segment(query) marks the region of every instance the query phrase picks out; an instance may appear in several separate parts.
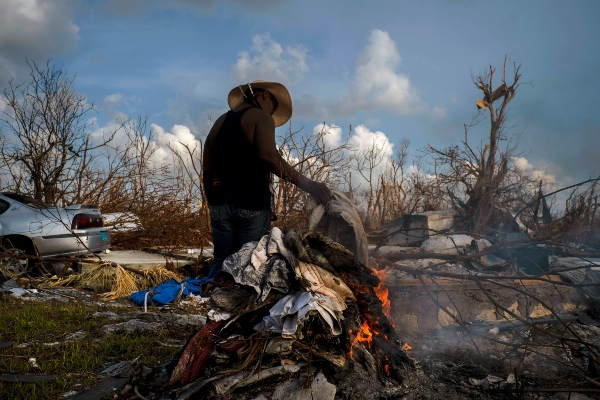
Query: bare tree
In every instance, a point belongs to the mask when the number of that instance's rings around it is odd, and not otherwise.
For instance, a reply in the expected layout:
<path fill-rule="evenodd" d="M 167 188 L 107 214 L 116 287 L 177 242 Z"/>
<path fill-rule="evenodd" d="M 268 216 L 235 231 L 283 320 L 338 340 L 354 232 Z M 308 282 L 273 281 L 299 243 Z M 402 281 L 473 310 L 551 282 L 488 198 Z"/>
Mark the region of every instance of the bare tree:
<path fill-rule="evenodd" d="M 55 67 L 49 59 L 44 69 L 32 61 L 27 61 L 30 68 L 30 78 L 27 83 L 15 84 L 11 81 L 8 88 L 4 90 L 0 99 L 6 107 L 0 119 L 0 127 L 8 130 L 9 135 L 1 142 L 0 155 L 17 190 L 32 192 L 34 198 L 54 204 L 62 195 L 65 186 L 71 186 L 77 174 L 84 173 L 91 164 L 94 151 L 110 142 L 114 136 L 114 132 L 99 143 L 93 143 L 89 135 L 88 114 L 94 110 L 94 105 L 74 89 L 74 78 L 68 76 L 62 68 Z"/>
<path fill-rule="evenodd" d="M 351 159 L 352 166 L 352 170 L 358 172 L 359 176 L 363 178 L 366 183 L 366 187 L 363 190 L 366 203 L 366 219 L 365 224 L 369 227 L 373 225 L 375 214 L 375 207 L 377 203 L 378 187 L 378 183 L 381 177 L 377 170 L 386 160 L 387 144 L 381 144 L 374 138 L 367 148 L 353 151 Z M 388 167 L 387 163 L 384 168 Z"/>
<path fill-rule="evenodd" d="M 375 199 L 372 201 L 374 217 L 380 225 L 407 214 L 406 202 L 409 194 L 406 184 L 406 174 L 404 169 L 407 159 L 410 142 L 407 138 L 403 138 L 396 150 L 394 156 L 390 159 L 383 172 L 379 175 L 378 183 L 375 192 Z"/>
<path fill-rule="evenodd" d="M 512 209 L 516 201 L 522 201 L 525 191 L 535 187 L 530 177 L 517 170 L 511 163 L 512 158 L 516 156 L 516 148 L 518 144 L 518 137 L 507 137 L 505 126 L 508 104 L 515 98 L 521 77 L 520 66 L 515 65 L 509 82 L 506 77 L 508 58 L 505 58 L 503 74 L 499 85 L 494 88 L 494 78 L 496 70 L 490 66 L 489 71 L 473 78 L 474 85 L 483 93 L 483 99 L 476 100 L 476 104 L 482 113 L 488 112 L 490 124 L 488 142 L 474 148 L 468 141 L 469 130 L 483 120 L 484 114 L 477 115 L 471 124 L 464 126 L 465 138 L 460 145 L 454 146 L 441 150 L 429 145 L 427 152 L 431 155 L 437 168 L 436 175 L 444 189 L 444 193 L 459 210 L 462 216 L 461 225 L 472 232 L 482 234 L 489 233 L 490 227 L 497 226 L 504 220 L 502 213 Z"/>

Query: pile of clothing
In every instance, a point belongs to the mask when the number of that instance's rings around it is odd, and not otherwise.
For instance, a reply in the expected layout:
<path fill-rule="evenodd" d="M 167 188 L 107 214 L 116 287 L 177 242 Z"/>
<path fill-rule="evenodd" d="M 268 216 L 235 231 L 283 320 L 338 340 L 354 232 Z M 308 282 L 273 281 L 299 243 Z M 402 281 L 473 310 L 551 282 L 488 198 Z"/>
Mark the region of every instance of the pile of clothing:
<path fill-rule="evenodd" d="M 323 234 L 313 231 L 289 231 L 285 234 L 277 227 L 259 241 L 246 243 L 240 250 L 226 259 L 220 270 L 215 273 L 213 281 L 206 284 L 202 289 L 203 296 L 209 296 L 214 306 L 209 313 L 210 320 L 187 345 L 171 377 L 171 386 L 185 385 L 204 374 L 209 363 L 209 357 L 217 347 L 234 354 L 226 355 L 227 364 L 247 361 L 238 352 L 244 345 L 259 337 L 268 342 L 272 339 L 285 339 L 287 347 L 317 332 L 322 338 L 348 340 L 342 333 L 356 332 L 360 325 L 360 315 L 355 294 L 345 282 L 344 276 L 359 276 L 370 272 L 365 266 L 357 261 L 353 253 Z M 350 346 L 346 342 L 340 349 L 339 358 Z M 211 335 L 218 339 L 211 342 L 205 339 Z M 191 370 L 197 371 L 190 375 Z"/>
<path fill-rule="evenodd" d="M 345 368 L 352 352 L 359 354 L 363 364 L 369 364 L 371 376 L 390 376 L 390 366 L 394 372 L 401 369 L 410 362 L 393 327 L 382 312 L 382 305 L 374 290 L 380 281 L 367 266 L 367 243 L 360 219 L 350 199 L 342 192 L 334 191 L 334 198 L 326 205 L 315 207 L 309 221 L 309 231 L 290 230 L 284 233 L 277 227 L 258 241 L 246 243 L 240 250 L 226 259 L 220 269 L 214 273 L 212 280 L 202 285 L 202 295 L 210 298 L 213 308 L 208 315 L 209 321 L 191 337 L 179 356 L 170 376 L 169 386 L 175 388 L 212 382 L 218 395 L 225 396 L 235 390 L 272 374 L 288 373 L 299 370 L 303 366 L 324 362 L 337 368 Z M 373 337 L 373 349 L 355 341 L 359 331 L 366 322 L 380 338 Z M 401 376 L 396 372 L 395 378 L 398 382 Z"/>

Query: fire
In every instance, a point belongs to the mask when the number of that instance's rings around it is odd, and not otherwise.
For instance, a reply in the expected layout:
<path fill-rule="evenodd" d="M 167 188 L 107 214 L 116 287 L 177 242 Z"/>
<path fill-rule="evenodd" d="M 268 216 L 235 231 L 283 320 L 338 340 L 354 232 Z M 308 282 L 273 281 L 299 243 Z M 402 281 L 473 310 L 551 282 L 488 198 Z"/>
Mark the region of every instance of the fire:
<path fill-rule="evenodd" d="M 403 349 L 407 351 L 412 349 L 412 348 L 408 343 L 404 343 L 403 347 L 405 348 Z"/>
<path fill-rule="evenodd" d="M 355 342 L 356 341 L 366 343 L 368 347 L 370 347 L 372 342 L 372 338 L 373 334 L 366 320 L 362 323 L 361 329 L 357 334 Z"/>
<path fill-rule="evenodd" d="M 373 269 L 374 274 L 379 278 L 380 282 L 378 286 L 374 289 L 377 296 L 382 303 L 382 310 L 383 314 L 387 317 L 393 327 L 395 326 L 393 319 L 391 315 L 391 303 L 389 299 L 389 291 L 384 283 L 386 275 L 384 270 L 377 270 Z"/>
<path fill-rule="evenodd" d="M 355 344 L 361 342 L 366 344 L 369 349 L 372 343 L 373 332 L 370 328 L 366 320 L 364 320 L 360 330 L 358 331 L 353 343 L 350 347 L 350 358 L 353 358 L 352 352 L 352 348 Z"/>

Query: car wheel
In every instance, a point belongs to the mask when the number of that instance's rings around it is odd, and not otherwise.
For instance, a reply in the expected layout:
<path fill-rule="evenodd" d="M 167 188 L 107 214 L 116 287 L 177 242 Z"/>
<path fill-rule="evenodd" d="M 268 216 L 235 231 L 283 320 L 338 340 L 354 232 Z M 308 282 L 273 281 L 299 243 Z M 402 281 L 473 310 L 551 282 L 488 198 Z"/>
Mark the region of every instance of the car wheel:
<path fill-rule="evenodd" d="M 0 269 L 2 270 L 3 274 L 12 277 L 23 275 L 27 273 L 30 265 L 30 260 L 26 258 L 27 252 L 23 250 L 15 248 L 7 248 L 0 253 Z"/>
<path fill-rule="evenodd" d="M 2 239 L 0 249 L 0 269 L 5 270 L 12 274 L 21 275 L 32 272 L 37 263 L 35 259 L 30 257 L 37 255 L 33 243 L 21 238 L 5 238 Z"/>

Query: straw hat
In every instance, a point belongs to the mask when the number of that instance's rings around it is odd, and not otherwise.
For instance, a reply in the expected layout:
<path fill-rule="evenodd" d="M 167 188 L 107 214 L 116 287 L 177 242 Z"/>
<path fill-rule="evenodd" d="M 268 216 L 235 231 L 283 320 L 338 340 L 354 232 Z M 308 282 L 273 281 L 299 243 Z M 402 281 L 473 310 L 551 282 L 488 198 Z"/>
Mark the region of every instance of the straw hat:
<path fill-rule="evenodd" d="M 239 105 L 244 99 L 244 94 L 249 87 L 252 89 L 262 89 L 268 91 L 276 98 L 278 105 L 273 115 L 272 114 L 276 128 L 283 125 L 292 117 L 292 100 L 288 90 L 284 85 L 276 82 L 270 82 L 259 80 L 233 88 L 229 93 L 228 98 L 228 106 L 232 109 Z"/>

